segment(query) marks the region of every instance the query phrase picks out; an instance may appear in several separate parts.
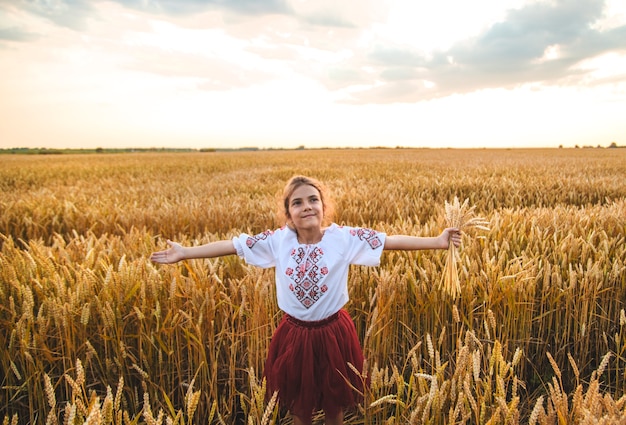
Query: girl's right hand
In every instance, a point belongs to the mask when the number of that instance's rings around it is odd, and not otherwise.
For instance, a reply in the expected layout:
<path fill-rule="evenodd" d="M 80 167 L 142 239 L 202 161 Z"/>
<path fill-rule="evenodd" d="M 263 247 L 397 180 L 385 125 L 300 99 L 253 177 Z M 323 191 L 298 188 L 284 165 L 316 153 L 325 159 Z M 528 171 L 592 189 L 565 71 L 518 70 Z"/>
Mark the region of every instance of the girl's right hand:
<path fill-rule="evenodd" d="M 184 259 L 184 249 L 182 245 L 176 242 L 174 242 L 168 239 L 167 243 L 170 247 L 169 249 L 162 251 L 152 253 L 150 259 L 154 262 L 164 264 L 168 264 L 175 263 Z"/>

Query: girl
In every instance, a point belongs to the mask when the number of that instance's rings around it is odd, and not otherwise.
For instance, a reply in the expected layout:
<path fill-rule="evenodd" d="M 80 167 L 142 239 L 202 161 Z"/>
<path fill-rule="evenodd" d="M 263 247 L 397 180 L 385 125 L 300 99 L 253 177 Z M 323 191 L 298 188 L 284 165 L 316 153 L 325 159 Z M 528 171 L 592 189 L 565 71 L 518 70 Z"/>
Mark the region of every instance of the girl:
<path fill-rule="evenodd" d="M 264 370 L 268 394 L 278 393 L 281 405 L 290 410 L 295 424 L 311 424 L 313 412 L 318 409 L 324 410 L 326 424 L 343 424 L 344 409 L 352 407 L 358 402 L 358 391 L 363 391 L 362 379 L 347 364 L 352 364 L 357 370 L 362 371 L 364 359 L 354 323 L 343 307 L 348 301 L 347 283 L 350 264 L 377 266 L 383 250 L 447 249 L 450 243 L 459 246 L 461 239 L 460 230 L 448 227 L 438 237 L 418 237 L 403 235 L 388 236 L 370 229 L 341 226 L 332 223 L 325 227 L 330 220 L 330 206 L 325 190 L 319 180 L 297 175 L 288 182 L 283 196 L 286 227 L 273 231 L 267 231 L 254 236 L 243 234 L 230 240 L 219 241 L 193 247 L 185 247 L 168 240 L 169 249 L 151 254 L 151 260 L 158 263 L 174 263 L 185 259 L 208 258 L 237 254 L 250 264 L 262 267 L 275 267 L 277 303 L 284 315 L 272 338 Z"/>

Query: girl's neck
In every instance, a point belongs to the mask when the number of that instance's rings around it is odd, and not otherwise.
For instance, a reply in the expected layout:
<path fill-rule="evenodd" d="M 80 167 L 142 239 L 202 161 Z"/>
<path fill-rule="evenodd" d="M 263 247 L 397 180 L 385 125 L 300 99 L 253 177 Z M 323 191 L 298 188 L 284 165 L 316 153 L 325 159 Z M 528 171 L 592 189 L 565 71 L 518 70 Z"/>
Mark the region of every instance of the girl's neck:
<path fill-rule="evenodd" d="M 301 230 L 296 230 L 297 239 L 300 244 L 310 245 L 319 243 L 322 239 L 324 234 L 324 229 L 317 229 L 305 230 L 299 229 Z"/>

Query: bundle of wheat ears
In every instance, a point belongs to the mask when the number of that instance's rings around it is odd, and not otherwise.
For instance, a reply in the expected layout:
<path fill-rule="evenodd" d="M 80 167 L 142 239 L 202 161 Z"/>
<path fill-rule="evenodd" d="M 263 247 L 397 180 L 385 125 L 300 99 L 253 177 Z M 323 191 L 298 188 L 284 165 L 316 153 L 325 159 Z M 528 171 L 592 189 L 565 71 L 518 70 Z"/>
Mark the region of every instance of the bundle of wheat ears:
<path fill-rule="evenodd" d="M 445 217 L 448 227 L 454 227 L 463 232 L 470 228 L 479 229 L 489 231 L 488 221 L 481 217 L 476 217 L 474 214 L 475 205 L 468 208 L 469 199 L 467 198 L 461 205 L 456 195 L 452 204 L 445 201 Z M 447 253 L 444 274 L 441 282 L 441 286 L 454 300 L 460 295 L 461 289 L 457 266 L 459 259 L 458 249 L 454 244 L 450 243 Z"/>

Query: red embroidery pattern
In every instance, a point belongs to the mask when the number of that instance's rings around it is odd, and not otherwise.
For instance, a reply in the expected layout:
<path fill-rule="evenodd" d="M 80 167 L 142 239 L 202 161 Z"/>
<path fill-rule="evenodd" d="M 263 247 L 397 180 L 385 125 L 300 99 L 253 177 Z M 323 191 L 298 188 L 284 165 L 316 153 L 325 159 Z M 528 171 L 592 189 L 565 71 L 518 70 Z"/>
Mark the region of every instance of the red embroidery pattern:
<path fill-rule="evenodd" d="M 269 230 L 265 230 L 267 231 L 258 234 L 254 236 L 251 236 L 246 239 L 246 245 L 251 249 L 258 241 L 267 239 L 269 236 L 273 234 L 273 231 Z"/>
<path fill-rule="evenodd" d="M 285 274 L 291 278 L 293 282 L 289 287 L 296 297 L 307 309 L 316 303 L 319 299 L 328 289 L 327 285 L 318 286 L 328 273 L 328 268 L 319 264 L 323 258 L 323 251 L 318 247 L 313 247 L 312 250 L 305 250 L 302 246 L 291 251 L 291 257 L 296 263 L 295 269 L 290 267 L 285 270 Z"/>
<path fill-rule="evenodd" d="M 375 230 L 370 229 L 366 228 L 356 228 L 350 230 L 351 236 L 357 236 L 361 240 L 366 241 L 370 246 L 374 250 L 380 247 L 382 243 Z"/>

